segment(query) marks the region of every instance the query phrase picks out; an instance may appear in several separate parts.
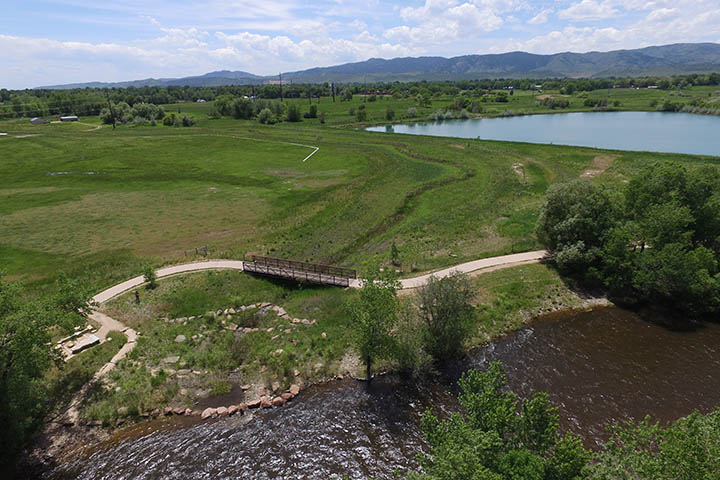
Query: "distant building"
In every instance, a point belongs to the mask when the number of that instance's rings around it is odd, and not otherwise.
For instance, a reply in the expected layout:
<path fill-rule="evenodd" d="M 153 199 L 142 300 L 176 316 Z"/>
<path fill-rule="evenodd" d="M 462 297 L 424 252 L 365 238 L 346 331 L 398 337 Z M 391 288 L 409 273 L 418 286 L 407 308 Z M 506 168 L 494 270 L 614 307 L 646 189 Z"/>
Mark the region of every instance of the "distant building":
<path fill-rule="evenodd" d="M 32 124 L 35 125 L 46 124 L 50 123 L 49 121 L 39 117 L 35 117 L 30 120 L 31 125 Z"/>
<path fill-rule="evenodd" d="M 71 115 L 67 116 L 61 116 L 60 119 L 61 122 L 69 122 L 78 121 L 78 117 L 74 115 Z"/>
<path fill-rule="evenodd" d="M 650 85 L 646 87 L 649 89 L 658 89 L 658 86 L 656 85 Z"/>
<path fill-rule="evenodd" d="M 206 101 L 207 100 L 200 98 L 202 99 L 198 99 L 197 98 L 196 103 L 205 103 Z"/>

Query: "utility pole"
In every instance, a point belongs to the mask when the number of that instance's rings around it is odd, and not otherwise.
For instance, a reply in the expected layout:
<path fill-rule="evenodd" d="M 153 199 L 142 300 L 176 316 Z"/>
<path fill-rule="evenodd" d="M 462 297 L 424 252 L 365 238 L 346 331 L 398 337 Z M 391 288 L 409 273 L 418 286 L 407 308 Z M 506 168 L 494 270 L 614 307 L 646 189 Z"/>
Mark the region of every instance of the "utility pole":
<path fill-rule="evenodd" d="M 335 87 L 334 83 L 335 82 L 331 83 L 331 88 L 333 103 L 335 103 Z"/>
<path fill-rule="evenodd" d="M 282 75 L 280 72 L 279 76 L 280 90 L 280 100 L 282 103 L 283 99 L 282 84 Z"/>
<path fill-rule="evenodd" d="M 108 103 L 112 119 L 113 123 L 113 130 L 115 129 L 116 125 L 116 121 L 112 105 L 109 96 L 109 94 L 106 90 L 106 96 Z"/>

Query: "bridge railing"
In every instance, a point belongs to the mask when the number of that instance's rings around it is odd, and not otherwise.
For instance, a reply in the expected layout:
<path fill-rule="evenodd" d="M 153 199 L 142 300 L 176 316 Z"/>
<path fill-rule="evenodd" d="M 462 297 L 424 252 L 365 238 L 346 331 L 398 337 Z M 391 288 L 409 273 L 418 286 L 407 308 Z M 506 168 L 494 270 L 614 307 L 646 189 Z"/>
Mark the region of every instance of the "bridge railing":
<path fill-rule="evenodd" d="M 342 286 L 349 286 L 350 280 L 357 278 L 357 272 L 352 269 L 312 263 L 295 261 L 270 257 L 251 255 L 251 260 L 244 263 L 244 269 L 248 271 L 268 275 L 307 281 L 309 282 Z"/>

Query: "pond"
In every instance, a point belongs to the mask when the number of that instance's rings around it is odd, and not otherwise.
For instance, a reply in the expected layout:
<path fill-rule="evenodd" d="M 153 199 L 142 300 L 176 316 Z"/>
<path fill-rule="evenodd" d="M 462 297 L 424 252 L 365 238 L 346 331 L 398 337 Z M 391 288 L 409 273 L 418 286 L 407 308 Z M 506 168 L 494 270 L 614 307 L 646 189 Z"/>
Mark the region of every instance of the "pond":
<path fill-rule="evenodd" d="M 580 113 L 551 114 L 429 122 L 422 122 L 373 127 L 369 131 L 493 140 L 580 146 L 609 149 L 694 154 L 720 156 L 720 117 L 679 113 L 647 112 L 584 112 Z"/>
<path fill-rule="evenodd" d="M 478 349 L 432 382 L 408 382 L 391 375 L 377 378 L 368 392 L 363 382 L 346 379 L 309 387 L 287 407 L 264 411 L 256 416 L 246 415 L 199 423 L 197 419 L 178 417 L 143 423 L 119 432 L 109 440 L 91 448 L 55 470 L 53 478 L 110 479 L 214 478 L 374 478 L 391 479 L 395 469 L 417 468 L 414 457 L 424 446 L 418 419 L 428 407 L 443 416 L 456 409 L 457 380 L 462 372 L 470 368 L 485 369 L 490 361 L 499 360 L 504 363 L 512 389 L 526 396 L 533 390 L 547 391 L 559 411 L 562 430 L 580 434 L 587 447 L 595 447 L 607 436 L 603 426 L 609 422 L 641 419 L 648 413 L 661 422 L 670 422 L 697 409 L 706 412 L 720 403 L 720 354 L 720 325 L 709 324 L 692 331 L 672 331 L 646 321 L 629 312 L 614 308 L 602 308 L 587 312 L 567 312 L 549 315 L 518 331 Z"/>

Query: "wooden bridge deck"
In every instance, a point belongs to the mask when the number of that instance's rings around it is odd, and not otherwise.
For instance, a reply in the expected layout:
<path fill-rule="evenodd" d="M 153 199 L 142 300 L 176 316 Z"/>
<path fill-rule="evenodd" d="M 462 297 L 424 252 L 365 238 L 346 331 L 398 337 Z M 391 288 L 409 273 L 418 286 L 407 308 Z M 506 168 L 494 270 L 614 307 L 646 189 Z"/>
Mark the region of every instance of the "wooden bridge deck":
<path fill-rule="evenodd" d="M 246 271 L 271 276 L 299 280 L 320 284 L 349 287 L 351 280 L 358 278 L 355 270 L 339 267 L 267 257 L 258 256 L 252 255 L 250 261 L 245 261 L 242 268 Z"/>

